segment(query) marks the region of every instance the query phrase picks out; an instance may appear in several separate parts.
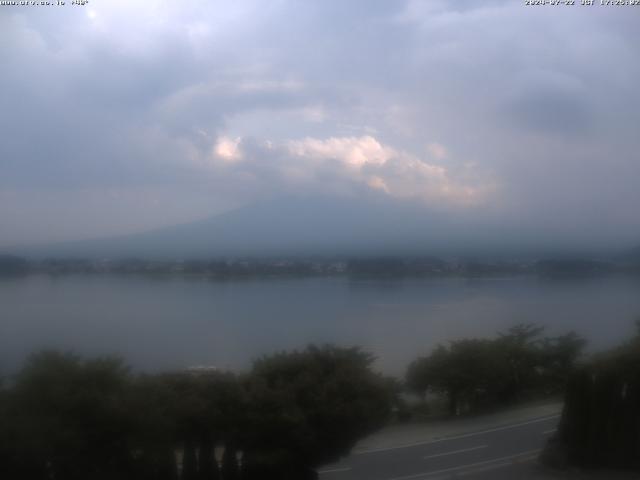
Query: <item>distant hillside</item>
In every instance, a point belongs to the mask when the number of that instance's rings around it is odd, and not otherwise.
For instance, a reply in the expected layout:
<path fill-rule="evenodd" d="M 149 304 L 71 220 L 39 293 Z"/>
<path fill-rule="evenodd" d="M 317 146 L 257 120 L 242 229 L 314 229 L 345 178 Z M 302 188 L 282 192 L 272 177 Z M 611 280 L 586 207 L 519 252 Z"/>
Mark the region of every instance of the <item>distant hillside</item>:
<path fill-rule="evenodd" d="M 11 275 L 23 273 L 27 271 L 28 265 L 25 259 L 11 255 L 0 254 L 0 275 Z"/>
<path fill-rule="evenodd" d="M 476 218 L 472 210 L 451 215 L 414 202 L 394 200 L 386 196 L 377 196 L 360 199 L 349 197 L 285 197 L 257 203 L 198 222 L 159 229 L 140 234 L 43 246 L 36 248 L 15 249 L 11 253 L 29 257 L 96 258 L 194 259 L 237 256 L 343 256 L 390 255 L 478 256 L 483 258 L 527 254 L 553 256 L 559 249 L 557 239 L 542 237 L 547 233 L 533 227 L 520 225 L 509 227 L 487 218 Z M 565 250 L 575 251 L 575 246 L 566 241 Z"/>
<path fill-rule="evenodd" d="M 639 245 L 638 247 L 631 249 L 626 256 L 626 260 L 631 263 L 638 265 L 640 265 L 640 246 Z"/>
<path fill-rule="evenodd" d="M 20 250 L 16 253 L 32 256 L 92 257 L 193 258 L 238 255 L 286 255 L 379 253 L 395 250 L 407 251 L 420 250 L 425 242 L 432 246 L 446 246 L 450 240 L 451 228 L 445 216 L 436 214 L 411 203 L 378 200 L 368 201 L 322 197 L 301 198 L 287 197 L 251 205 L 198 222 L 159 229 L 140 234 L 60 244 Z"/>

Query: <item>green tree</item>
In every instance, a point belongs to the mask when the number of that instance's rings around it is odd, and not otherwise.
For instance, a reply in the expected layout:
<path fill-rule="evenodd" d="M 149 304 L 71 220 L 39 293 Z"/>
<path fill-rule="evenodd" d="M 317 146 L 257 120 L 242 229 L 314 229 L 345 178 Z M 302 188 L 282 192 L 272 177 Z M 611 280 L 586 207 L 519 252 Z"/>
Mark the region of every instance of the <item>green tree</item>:
<path fill-rule="evenodd" d="M 526 391 L 536 385 L 539 372 L 537 368 L 541 363 L 540 336 L 545 328 L 531 324 L 519 324 L 512 327 L 503 333 L 499 333 L 499 337 L 496 341 L 496 346 L 506 363 L 507 372 L 505 372 L 503 387 L 500 396 L 506 401 L 513 401 L 520 400 Z"/>
<path fill-rule="evenodd" d="M 385 379 L 371 370 L 372 356 L 356 348 L 319 347 L 311 346 L 305 350 L 277 354 L 257 360 L 247 381 L 250 402 L 247 435 L 244 439 L 247 455 L 247 467 L 251 478 L 315 478 L 315 467 L 333 461 L 348 453 L 357 440 L 383 425 L 390 412 L 391 398 Z"/>
<path fill-rule="evenodd" d="M 562 389 L 570 372 L 584 348 L 585 341 L 573 332 L 557 337 L 540 338 L 544 328 L 529 324 L 515 325 L 495 339 L 464 339 L 451 342 L 448 346 L 438 345 L 430 355 L 419 358 L 409 365 L 405 378 L 407 387 L 424 398 L 428 391 L 442 394 L 448 399 L 450 415 L 520 400 L 525 398 L 556 393 Z"/>
<path fill-rule="evenodd" d="M 499 356 L 499 352 L 491 341 L 478 339 L 465 339 L 453 342 L 447 347 L 440 345 L 429 356 L 420 358 L 409 367 L 407 378 L 408 383 L 413 390 L 423 394 L 427 389 L 447 396 L 449 414 L 454 415 L 464 411 L 476 410 L 480 405 L 488 403 L 494 394 L 504 374 L 504 364 Z"/>
<path fill-rule="evenodd" d="M 107 358 L 85 361 L 74 355 L 51 352 L 43 352 L 31 357 L 17 377 L 16 382 L 7 400 L 6 415 L 11 419 L 8 426 L 13 446 L 13 461 L 11 467 L 18 474 L 15 478 L 63 478 L 69 480 L 91 478 L 96 479 L 127 478 L 131 470 L 131 457 L 128 441 L 131 430 L 131 421 L 125 400 L 130 378 L 127 368 L 118 360 Z"/>
<path fill-rule="evenodd" d="M 541 386 L 547 394 L 551 394 L 564 392 L 569 377 L 583 353 L 587 341 L 574 332 L 570 332 L 566 334 L 551 338 L 547 337 L 542 340 L 540 348 L 541 366 Z"/>
<path fill-rule="evenodd" d="M 636 336 L 619 347 L 594 357 L 572 373 L 567 384 L 563 413 L 557 433 L 550 441 L 542 456 L 544 462 L 565 467 L 567 463 L 585 467 L 629 468 L 640 472 L 640 329 Z"/>
<path fill-rule="evenodd" d="M 134 409 L 137 421 L 136 426 L 135 448 L 145 457 L 139 463 L 145 471 L 146 478 L 176 478 L 177 467 L 175 460 L 175 452 L 182 451 L 182 478 L 186 480 L 197 479 L 216 479 L 218 471 L 213 458 L 213 448 L 216 443 L 231 444 L 238 435 L 237 431 L 242 423 L 242 415 L 246 409 L 245 396 L 236 376 L 230 373 L 213 371 L 204 373 L 179 372 L 141 377 L 134 383 Z"/>

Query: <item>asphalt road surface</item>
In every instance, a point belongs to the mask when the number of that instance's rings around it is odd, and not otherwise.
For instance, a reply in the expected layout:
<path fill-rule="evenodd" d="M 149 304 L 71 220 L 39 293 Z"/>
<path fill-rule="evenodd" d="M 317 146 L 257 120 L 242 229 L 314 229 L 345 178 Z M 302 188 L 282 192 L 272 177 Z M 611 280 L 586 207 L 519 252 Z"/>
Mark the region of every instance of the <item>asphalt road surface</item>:
<path fill-rule="evenodd" d="M 532 474 L 538 456 L 546 441 L 555 430 L 560 415 L 552 415 L 459 435 L 401 446 L 363 451 L 353 454 L 338 464 L 319 470 L 320 480 L 440 480 L 456 478 L 479 479 L 519 479 L 538 478 Z"/>

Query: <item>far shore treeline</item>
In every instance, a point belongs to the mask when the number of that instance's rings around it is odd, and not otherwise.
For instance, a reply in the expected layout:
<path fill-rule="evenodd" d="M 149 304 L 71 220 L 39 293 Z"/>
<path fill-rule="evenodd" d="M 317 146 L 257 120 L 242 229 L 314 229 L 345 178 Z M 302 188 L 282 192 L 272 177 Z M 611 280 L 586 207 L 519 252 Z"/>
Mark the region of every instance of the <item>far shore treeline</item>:
<path fill-rule="evenodd" d="M 561 395 L 569 374 L 584 348 L 584 342 L 575 332 L 556 337 L 545 337 L 541 328 L 531 325 L 518 325 L 492 339 L 461 339 L 441 346 L 410 364 L 405 382 L 383 377 L 372 369 L 373 356 L 357 348 L 308 346 L 305 350 L 274 354 L 257 359 L 249 372 L 237 374 L 210 368 L 197 368 L 157 374 L 133 374 L 122 360 L 111 358 L 83 358 L 74 354 L 46 351 L 33 354 L 16 375 L 5 379 L 0 390 L 0 473 L 2 478 L 41 479 L 170 479 L 199 480 L 240 478 L 245 479 L 317 478 L 316 468 L 347 455 L 357 441 L 390 421 L 424 417 L 425 412 L 445 399 L 444 415 L 470 414 L 523 401 Z M 408 392 L 418 393 L 418 400 L 408 402 Z"/>
<path fill-rule="evenodd" d="M 181 260 L 132 258 L 50 258 L 32 259 L 0 253 L 0 275 L 53 274 L 127 274 L 150 275 L 182 275 L 226 279 L 247 277 L 348 275 L 356 277 L 451 276 L 487 276 L 533 274 L 545 277 L 573 277 L 594 276 L 618 273 L 640 275 L 640 260 L 637 255 L 620 257 L 613 259 L 563 257 L 543 259 L 503 259 L 454 257 L 445 259 L 427 256 L 303 257 L 243 257 Z"/>

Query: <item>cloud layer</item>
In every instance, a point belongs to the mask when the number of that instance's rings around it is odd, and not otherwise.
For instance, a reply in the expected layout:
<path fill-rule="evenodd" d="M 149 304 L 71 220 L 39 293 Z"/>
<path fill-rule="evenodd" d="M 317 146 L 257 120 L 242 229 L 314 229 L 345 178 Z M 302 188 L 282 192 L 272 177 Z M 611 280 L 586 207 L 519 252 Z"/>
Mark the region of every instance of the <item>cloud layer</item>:
<path fill-rule="evenodd" d="M 640 110 L 637 8 L 528 8 L 514 1 L 310 1 L 171 2 L 160 0 L 139 3 L 99 0 L 84 8 L 1 7 L 0 37 L 8 47 L 0 51 L 3 74 L 0 123 L 0 246 L 40 239 L 77 238 L 136 230 L 199 218 L 268 196 L 305 192 L 358 195 L 372 191 L 395 198 L 410 198 L 454 215 L 462 209 L 572 234 L 575 238 L 640 239 L 636 205 L 640 203 L 637 114 Z M 50 218 L 59 219 L 60 228 L 51 225 Z"/>
<path fill-rule="evenodd" d="M 369 134 L 359 137 L 333 137 L 322 139 L 308 137 L 276 143 L 269 141 L 260 143 L 252 140 L 243 141 L 239 138 L 220 137 L 216 142 L 211 157 L 211 170 L 226 176 L 252 176 L 264 189 L 274 188 L 280 191 L 292 190 L 300 193 L 305 192 L 346 194 L 369 189 L 394 197 L 420 200 L 431 207 L 476 205 L 486 200 L 491 190 L 490 185 L 466 184 L 453 178 L 446 168 L 383 144 Z M 441 160 L 446 154 L 446 149 L 437 143 L 429 147 L 430 156 Z"/>

